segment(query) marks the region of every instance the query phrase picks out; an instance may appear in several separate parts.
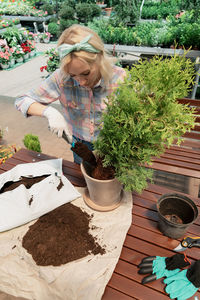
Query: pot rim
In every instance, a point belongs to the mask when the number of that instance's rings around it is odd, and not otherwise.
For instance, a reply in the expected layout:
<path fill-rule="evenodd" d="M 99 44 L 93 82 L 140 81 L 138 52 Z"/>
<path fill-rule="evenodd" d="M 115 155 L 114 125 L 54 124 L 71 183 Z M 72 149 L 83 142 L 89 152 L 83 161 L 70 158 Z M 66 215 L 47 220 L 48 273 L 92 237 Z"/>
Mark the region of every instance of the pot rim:
<path fill-rule="evenodd" d="M 177 193 L 166 193 L 168 194 L 163 194 L 157 201 L 157 211 L 160 217 L 166 221 L 167 221 L 167 223 L 175 225 L 178 227 L 182 227 L 184 225 L 189 225 L 193 223 L 197 219 L 199 212 L 198 208 L 195 202 L 191 199 L 185 195 L 184 195 Z M 184 201 L 190 206 L 194 213 L 194 217 L 192 221 L 188 223 L 181 224 L 175 223 L 171 221 L 166 218 L 165 217 L 160 211 L 160 204 L 165 200 L 168 198 L 173 198 L 171 197 L 175 198 L 179 198 L 179 199 Z"/>
<path fill-rule="evenodd" d="M 108 183 L 116 180 L 117 182 L 117 178 L 115 177 L 112 179 L 104 180 L 96 179 L 92 177 L 87 174 L 83 165 L 83 163 L 81 163 L 80 166 L 82 173 L 88 178 L 93 180 L 97 182 L 103 182 Z"/>

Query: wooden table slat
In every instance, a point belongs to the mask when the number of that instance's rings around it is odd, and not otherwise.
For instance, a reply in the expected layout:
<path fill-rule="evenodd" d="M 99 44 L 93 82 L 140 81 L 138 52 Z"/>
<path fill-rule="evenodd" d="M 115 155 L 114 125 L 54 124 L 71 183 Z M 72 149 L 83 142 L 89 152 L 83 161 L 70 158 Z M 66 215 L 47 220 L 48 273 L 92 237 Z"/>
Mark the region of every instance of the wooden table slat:
<path fill-rule="evenodd" d="M 159 198 L 161 195 L 170 193 L 177 193 L 176 191 L 171 190 L 168 188 L 153 184 L 149 184 L 147 188 L 146 188 L 142 194 L 142 196 L 147 193 L 149 193 L 150 196 L 152 193 L 152 198 L 155 200 Z M 194 197 L 191 195 L 186 194 L 181 192 L 178 192 L 178 194 L 180 194 L 184 195 L 188 197 L 194 201 L 196 205 L 200 207 L 200 201 L 199 203 L 200 198 Z"/>
<path fill-rule="evenodd" d="M 197 169 L 199 165 L 200 167 L 200 156 L 197 158 L 192 158 L 188 156 L 189 157 L 178 155 L 177 155 L 169 153 L 166 152 L 166 153 L 160 156 L 160 158 L 168 159 L 172 160 L 173 158 L 173 162 L 175 160 L 185 163 L 195 164 L 196 167 L 197 165 Z"/>
<path fill-rule="evenodd" d="M 114 299 L 121 300 L 132 300 L 137 298 L 131 297 L 129 296 L 108 286 L 107 287 L 104 293 L 103 298 L 105 300 L 116 300 Z"/>
<path fill-rule="evenodd" d="M 172 147 L 170 149 L 166 149 L 165 151 L 166 155 L 167 153 L 178 156 L 184 157 L 188 157 L 193 159 L 194 160 L 195 158 L 195 162 L 199 163 L 200 157 L 200 152 L 198 153 L 194 152 L 196 153 L 191 153 L 187 151 L 182 151 L 183 149 L 185 150 L 184 148 L 176 147 L 178 148 Z"/>
<path fill-rule="evenodd" d="M 115 270 L 115 273 L 119 274 L 127 278 L 136 282 L 140 283 L 143 277 L 145 277 L 145 275 L 142 275 L 138 274 L 138 270 L 139 270 L 137 266 L 126 262 L 122 260 L 119 260 Z M 163 290 L 163 289 L 165 285 L 162 282 L 161 284 L 161 280 L 156 280 L 156 281 L 145 286 L 147 286 L 151 287 L 155 290 L 161 293 L 165 292 Z"/>
<path fill-rule="evenodd" d="M 146 166 L 146 167 L 151 168 L 155 170 L 159 170 L 168 172 L 182 175 L 196 178 L 200 178 L 200 172 L 197 170 L 190 169 L 186 168 L 183 167 L 185 166 L 179 167 L 177 166 L 164 164 L 160 162 L 152 162 L 154 163 L 150 166 Z"/>
<path fill-rule="evenodd" d="M 183 143 L 191 142 L 191 140 L 189 140 L 185 139 L 181 144 L 181 146 L 176 145 L 172 145 L 169 149 L 173 150 L 180 151 L 180 153 L 186 152 L 187 153 L 191 154 L 195 154 L 199 155 L 200 153 L 200 151 L 193 149 L 191 149 L 191 147 L 186 148 L 182 147 L 182 143 L 185 144 Z M 200 148 L 200 143 L 198 140 L 197 145 L 198 143 Z"/>
<path fill-rule="evenodd" d="M 199 165 L 195 163 L 190 162 L 192 163 L 190 163 L 185 160 L 186 161 L 182 161 L 178 160 L 175 158 L 174 159 L 168 158 L 167 153 L 163 158 L 162 156 L 159 158 L 154 158 L 154 162 L 158 162 L 164 164 L 168 166 L 168 165 L 171 166 L 184 168 L 189 169 L 193 171 L 194 170 L 200 171 L 200 165 Z"/>
<path fill-rule="evenodd" d="M 198 140 L 200 140 L 200 134 L 196 132 L 187 132 L 182 136 L 184 137 L 193 139 Z"/>
<path fill-rule="evenodd" d="M 146 285 L 141 286 L 141 284 L 132 280 L 129 279 L 119 274 L 114 273 L 111 279 L 107 285 L 111 287 L 121 291 L 137 299 L 144 300 L 151 300 L 149 299 L 159 300 L 163 299 L 164 300 L 169 300 L 168 296 L 152 289 L 150 288 Z"/>

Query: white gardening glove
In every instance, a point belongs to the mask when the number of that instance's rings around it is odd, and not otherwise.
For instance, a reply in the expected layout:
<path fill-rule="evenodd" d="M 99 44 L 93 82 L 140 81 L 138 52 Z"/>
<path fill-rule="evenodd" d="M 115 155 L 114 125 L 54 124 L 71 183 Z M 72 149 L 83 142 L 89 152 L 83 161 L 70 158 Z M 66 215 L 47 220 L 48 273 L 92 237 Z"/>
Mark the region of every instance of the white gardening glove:
<path fill-rule="evenodd" d="M 54 108 L 52 107 L 47 107 L 43 112 L 43 116 L 45 116 L 48 120 L 49 124 L 49 128 L 51 132 L 56 133 L 59 138 L 62 137 L 64 131 L 65 135 L 66 134 L 70 144 L 71 142 L 72 144 L 72 136 L 70 133 L 65 120 L 61 113 Z"/>

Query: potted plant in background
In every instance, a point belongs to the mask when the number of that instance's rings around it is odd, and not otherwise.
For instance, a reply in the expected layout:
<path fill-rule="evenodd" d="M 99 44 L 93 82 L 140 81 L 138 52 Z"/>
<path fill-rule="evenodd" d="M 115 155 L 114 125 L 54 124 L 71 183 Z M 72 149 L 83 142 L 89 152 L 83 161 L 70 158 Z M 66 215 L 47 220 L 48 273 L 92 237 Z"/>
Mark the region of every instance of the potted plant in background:
<path fill-rule="evenodd" d="M 55 41 L 55 39 L 56 41 L 58 37 L 59 25 L 55 22 L 50 22 L 48 25 L 48 31 L 51 35 L 51 40 Z"/>
<path fill-rule="evenodd" d="M 36 34 L 38 33 L 35 33 L 32 35 L 35 42 L 38 43 L 40 42 L 40 33 Z"/>
<path fill-rule="evenodd" d="M 35 42 L 34 40 L 27 40 L 27 44 L 29 47 L 31 51 L 29 53 L 30 58 L 31 57 L 35 56 L 36 53 Z"/>
<path fill-rule="evenodd" d="M 9 51 L 11 55 L 10 56 L 9 67 L 13 67 L 15 64 L 15 57 L 13 56 L 14 50 L 12 47 L 8 49 L 10 50 Z"/>
<path fill-rule="evenodd" d="M 23 58 L 24 54 L 22 47 L 19 45 L 15 45 L 17 46 L 13 47 L 14 53 L 13 51 L 13 56 L 15 59 L 17 63 L 21 63 L 23 62 Z"/>
<path fill-rule="evenodd" d="M 53 73 L 56 69 L 58 69 L 60 64 L 60 60 L 59 55 L 56 49 L 55 48 L 51 48 L 51 49 L 46 51 L 45 54 L 47 57 L 48 55 L 47 64 L 48 65 L 42 66 L 40 67 L 40 71 L 43 72 L 44 68 L 49 74 L 48 76 Z"/>
<path fill-rule="evenodd" d="M 105 9 L 106 15 L 110 17 L 112 10 L 112 0 L 107 1 L 108 3 L 107 2 L 107 7 Z"/>
<path fill-rule="evenodd" d="M 29 54 L 31 51 L 30 47 L 28 46 L 27 41 L 23 43 L 22 42 L 21 47 L 24 53 L 24 56 L 23 57 L 25 61 L 29 58 Z"/>
<path fill-rule="evenodd" d="M 183 56 L 178 56 L 174 55 L 174 57 L 163 59 L 164 58 L 155 57 L 149 61 L 145 60 L 140 62 L 127 72 L 127 76 L 124 82 L 119 85 L 114 95 L 109 96 L 107 106 L 107 110 L 103 115 L 100 133 L 94 145 L 97 161 L 97 165 L 90 174 L 82 163 L 81 168 L 87 182 L 87 177 L 93 180 L 93 184 L 102 183 L 107 171 L 111 174 L 110 180 L 115 176 L 116 180 L 122 185 L 125 190 L 140 192 L 147 186 L 147 180 L 152 178 L 152 170 L 145 168 L 145 166 L 151 165 L 154 157 L 159 156 L 164 152 L 165 148 L 170 146 L 176 138 L 180 144 L 182 135 L 194 126 L 194 116 L 193 111 L 190 107 L 178 103 L 177 99 L 187 96 L 188 92 L 192 85 L 195 73 L 194 64 Z M 87 197 L 85 197 L 87 203 L 91 206 L 92 201 L 98 208 L 101 207 L 101 199 L 91 199 L 87 202 Z M 112 202 L 107 205 L 112 207 Z M 119 202 L 119 190 L 117 196 Z M 89 193 L 90 195 L 90 187 L 88 186 Z M 113 188 L 109 186 L 109 191 Z M 103 191 L 106 193 L 107 189 Z"/>
<path fill-rule="evenodd" d="M 1 68 L 4 69 L 8 69 L 9 67 L 9 65 L 11 54 L 9 51 L 9 47 L 7 46 L 5 46 L 0 52 L 0 60 Z"/>
<path fill-rule="evenodd" d="M 50 41 L 51 34 L 49 32 L 45 32 L 40 35 L 41 40 L 45 43 L 49 43 Z"/>

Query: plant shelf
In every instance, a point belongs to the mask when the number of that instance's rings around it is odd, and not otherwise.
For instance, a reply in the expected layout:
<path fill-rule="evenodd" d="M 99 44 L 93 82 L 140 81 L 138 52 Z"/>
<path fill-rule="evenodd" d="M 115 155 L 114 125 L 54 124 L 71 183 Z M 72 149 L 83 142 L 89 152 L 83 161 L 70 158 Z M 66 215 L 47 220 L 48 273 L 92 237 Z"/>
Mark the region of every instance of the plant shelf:
<path fill-rule="evenodd" d="M 104 45 L 106 49 L 107 50 L 112 52 L 114 51 L 118 54 L 129 54 L 138 53 L 148 55 L 152 55 L 152 56 L 156 55 L 167 56 L 173 56 L 175 52 L 178 55 L 182 55 L 184 54 L 184 50 L 182 49 L 176 49 L 156 47 L 150 47 L 136 46 L 118 45 L 106 44 Z M 186 55 L 186 57 L 191 57 L 196 58 L 200 56 L 200 51 L 198 50 L 190 50 Z"/>

